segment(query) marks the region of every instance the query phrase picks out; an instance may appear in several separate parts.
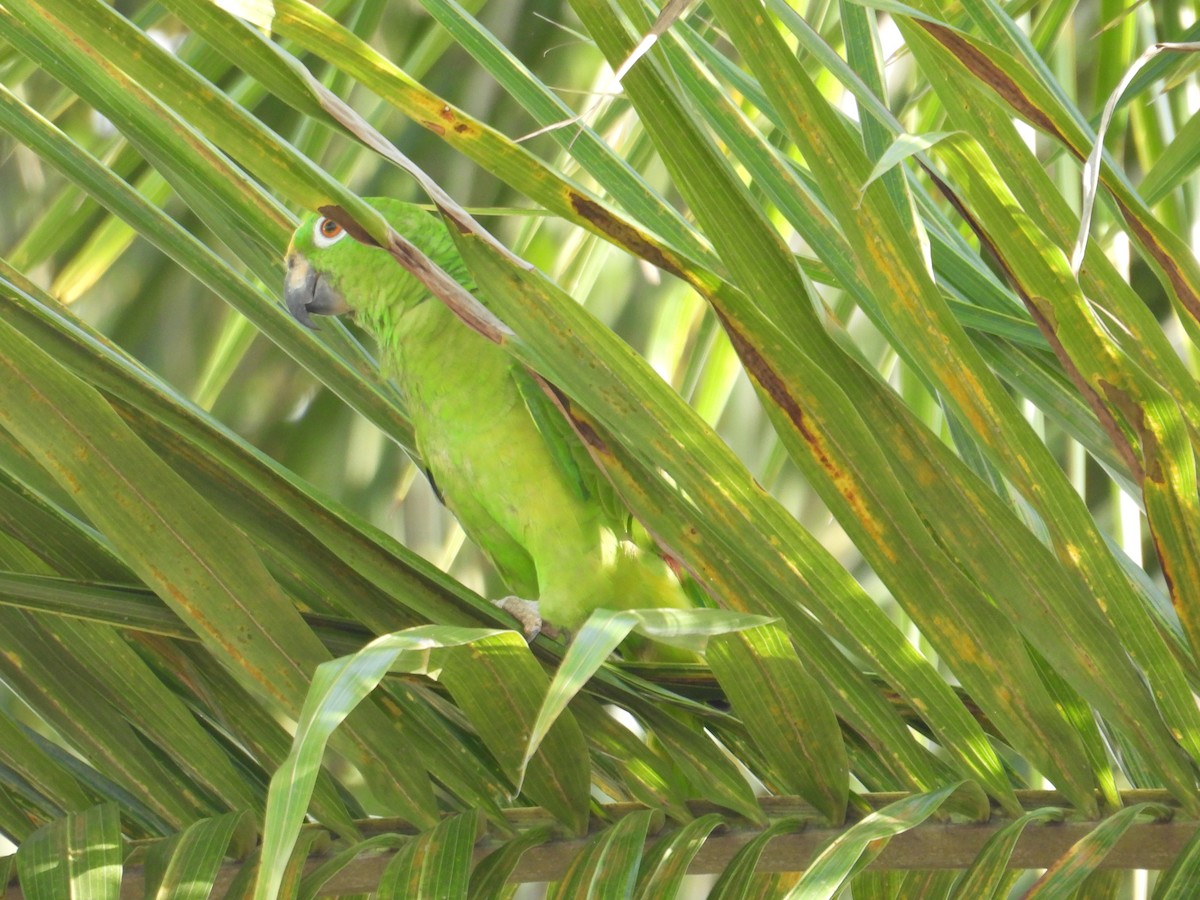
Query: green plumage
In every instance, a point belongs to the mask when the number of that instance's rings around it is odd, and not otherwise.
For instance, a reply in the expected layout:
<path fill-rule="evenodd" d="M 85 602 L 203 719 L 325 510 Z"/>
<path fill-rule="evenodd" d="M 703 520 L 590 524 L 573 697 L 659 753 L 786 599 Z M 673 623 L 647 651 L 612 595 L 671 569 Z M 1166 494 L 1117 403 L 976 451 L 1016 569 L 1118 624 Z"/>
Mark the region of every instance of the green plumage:
<path fill-rule="evenodd" d="M 356 242 L 330 221 L 314 214 L 300 224 L 289 247 L 288 303 L 294 314 L 350 312 L 378 343 L 384 370 L 396 379 L 404 395 L 420 453 L 440 493 L 471 539 L 488 555 L 511 590 L 524 599 L 540 601 L 540 614 L 547 622 L 570 629 L 578 628 L 592 610 L 691 606 L 674 575 L 651 546 L 639 546 L 630 539 L 629 516 L 569 428 L 534 381 L 505 351 L 470 329 L 382 250 Z M 465 288 L 475 288 L 442 221 L 410 204 L 386 199 L 369 200 L 404 235 Z"/>

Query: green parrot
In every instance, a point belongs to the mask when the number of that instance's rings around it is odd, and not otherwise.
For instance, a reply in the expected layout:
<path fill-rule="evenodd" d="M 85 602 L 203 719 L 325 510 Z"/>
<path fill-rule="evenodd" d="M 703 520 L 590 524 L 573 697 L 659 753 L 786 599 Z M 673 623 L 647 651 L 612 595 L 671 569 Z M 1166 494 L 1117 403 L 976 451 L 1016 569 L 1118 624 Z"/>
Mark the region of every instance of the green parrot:
<path fill-rule="evenodd" d="M 358 242 L 333 220 L 314 213 L 302 220 L 287 249 L 286 304 L 297 321 L 314 328 L 310 315 L 350 314 L 377 341 L 383 372 L 395 378 L 405 398 L 419 451 L 435 489 L 469 536 L 490 559 L 513 596 L 496 602 L 520 619 L 530 636 L 544 622 L 571 633 L 596 609 L 683 608 L 694 606 L 670 567 L 642 531 L 639 539 L 630 516 L 579 440 L 528 373 L 500 347 L 473 331 L 382 249 Z M 411 204 L 385 198 L 368 199 L 395 229 L 468 290 L 476 289 L 443 221 Z M 630 640 L 622 650 L 644 658 L 682 658 L 664 646 Z"/>

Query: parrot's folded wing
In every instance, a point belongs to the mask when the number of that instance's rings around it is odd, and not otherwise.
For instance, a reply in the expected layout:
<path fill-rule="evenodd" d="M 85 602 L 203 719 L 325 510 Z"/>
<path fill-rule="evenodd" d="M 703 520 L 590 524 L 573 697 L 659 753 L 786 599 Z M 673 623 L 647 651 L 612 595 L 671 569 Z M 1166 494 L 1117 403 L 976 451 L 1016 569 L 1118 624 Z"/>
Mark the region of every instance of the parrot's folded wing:
<path fill-rule="evenodd" d="M 513 378 L 538 429 L 555 462 L 563 473 L 567 482 L 583 501 L 598 504 L 610 521 L 622 531 L 628 533 L 631 525 L 630 513 L 610 482 L 599 469 L 580 440 L 533 375 L 519 365 L 514 365 L 512 372 Z"/>

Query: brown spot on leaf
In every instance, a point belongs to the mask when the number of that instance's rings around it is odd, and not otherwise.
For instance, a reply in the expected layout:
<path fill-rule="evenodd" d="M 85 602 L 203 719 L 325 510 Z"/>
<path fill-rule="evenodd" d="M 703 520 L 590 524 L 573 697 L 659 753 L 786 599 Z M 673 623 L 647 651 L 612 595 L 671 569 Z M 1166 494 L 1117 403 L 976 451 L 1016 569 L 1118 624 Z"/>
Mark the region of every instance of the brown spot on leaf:
<path fill-rule="evenodd" d="M 434 197 L 435 204 L 440 214 L 451 223 L 460 234 L 473 234 L 474 230 L 467 221 L 459 217 L 456 210 L 438 203 Z"/>
<path fill-rule="evenodd" d="M 856 518 L 863 526 L 871 530 L 875 518 L 863 502 L 863 498 L 837 462 L 829 456 L 820 437 L 811 427 L 808 417 L 781 377 L 759 351 L 721 309 L 716 309 L 723 327 L 748 374 L 761 386 L 779 409 L 787 416 L 810 449 L 813 457 L 828 474 L 842 496 L 853 510 Z M 893 550 L 884 542 L 879 540 L 878 547 L 886 554 L 891 555 Z"/>
<path fill-rule="evenodd" d="M 1020 87 L 974 44 L 970 43 L 964 35 L 944 25 L 916 18 L 915 23 L 924 29 L 955 56 L 969 70 L 998 94 L 1013 110 L 1037 127 L 1069 144 L 1049 116 L 1021 91 Z"/>
<path fill-rule="evenodd" d="M 1126 462 L 1130 467 L 1131 474 L 1140 481 L 1148 478 L 1158 484 L 1162 483 L 1164 479 L 1161 462 L 1161 448 L 1157 436 L 1152 428 L 1148 427 L 1144 408 L 1126 389 L 1104 378 L 1099 378 L 1098 388 L 1109 405 L 1116 408 L 1122 415 L 1125 422 L 1136 433 L 1142 447 L 1142 458 L 1140 462 L 1134 457 L 1132 448 L 1128 450 Z"/>
<path fill-rule="evenodd" d="M 930 166 L 922 166 L 939 190 L 957 211 L 979 240 L 981 248 L 988 253 L 1005 275 L 1005 279 L 1022 301 L 1074 385 L 1086 401 L 1135 478 L 1141 479 L 1141 465 L 1110 409 L 1082 373 L 1063 345 L 1058 335 L 1058 323 L 1053 304 L 1044 298 L 1032 295 L 1017 277 L 1012 267 L 980 223 L 947 183 Z"/>
<path fill-rule="evenodd" d="M 659 247 L 650 242 L 646 237 L 630 225 L 616 217 L 593 200 L 571 190 L 567 198 L 577 213 L 630 252 L 663 270 L 682 278 L 686 279 L 686 275 L 680 266 Z"/>
<path fill-rule="evenodd" d="M 1164 272 L 1179 300 L 1195 320 L 1200 321 L 1200 300 L 1178 263 L 1156 239 L 1132 211 L 1117 198 L 1124 219 L 1139 241 L 1153 257 Z"/>
<path fill-rule="evenodd" d="M 786 413 L 804 439 L 812 446 L 817 446 L 817 437 L 808 426 L 805 414 L 791 394 L 783 380 L 756 348 L 724 313 L 718 309 L 717 314 L 736 352 L 749 373 L 763 388 L 778 407 Z M 823 466 L 829 461 L 821 453 Z"/>
<path fill-rule="evenodd" d="M 74 470 L 61 464 L 56 459 L 49 462 L 54 470 L 57 478 L 64 484 L 70 493 L 75 494 L 81 494 L 84 488 L 76 476 Z M 75 456 L 82 461 L 86 459 L 86 452 L 77 449 Z"/>
<path fill-rule="evenodd" d="M 578 415 L 570 398 L 554 385 L 535 373 L 531 374 L 551 396 L 555 403 L 568 419 L 572 427 L 583 441 L 592 449 L 605 456 L 611 455 L 606 443 L 587 420 Z"/>
<path fill-rule="evenodd" d="M 438 123 L 428 120 L 420 120 L 421 125 L 439 136 L 444 136 L 446 132 L 445 127 Z"/>
<path fill-rule="evenodd" d="M 575 430 L 586 443 L 593 448 L 602 453 L 607 453 L 608 449 L 606 444 L 588 422 L 574 415 L 571 415 L 572 424 Z"/>
<path fill-rule="evenodd" d="M 1151 534 L 1160 566 L 1161 574 L 1168 589 L 1168 593 L 1176 610 L 1180 615 L 1183 620 L 1186 610 L 1180 609 L 1182 605 L 1172 575 L 1172 563 L 1155 530 L 1151 528 Z"/>
<path fill-rule="evenodd" d="M 415 255 L 411 244 L 393 237 L 389 240 L 386 250 L 406 268 L 410 270 L 417 268 L 426 272 L 428 268 L 420 258 Z"/>
<path fill-rule="evenodd" d="M 945 198 L 959 214 L 980 242 L 982 251 L 1002 268 L 1009 283 L 1019 290 L 1015 275 L 973 213 L 938 172 L 929 165 L 921 162 L 921 166 Z"/>

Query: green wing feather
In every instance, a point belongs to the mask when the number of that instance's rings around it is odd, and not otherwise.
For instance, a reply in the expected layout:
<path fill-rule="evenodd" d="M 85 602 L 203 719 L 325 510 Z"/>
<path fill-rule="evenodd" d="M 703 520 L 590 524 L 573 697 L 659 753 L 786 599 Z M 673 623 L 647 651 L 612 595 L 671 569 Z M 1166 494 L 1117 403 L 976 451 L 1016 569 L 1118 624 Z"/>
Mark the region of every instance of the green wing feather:
<path fill-rule="evenodd" d="M 610 482 L 598 468 L 580 439 L 534 377 L 522 367 L 513 365 L 513 377 L 529 412 L 560 470 L 581 501 L 597 503 L 603 510 L 607 518 L 624 532 L 628 533 L 630 526 L 628 510 Z"/>

